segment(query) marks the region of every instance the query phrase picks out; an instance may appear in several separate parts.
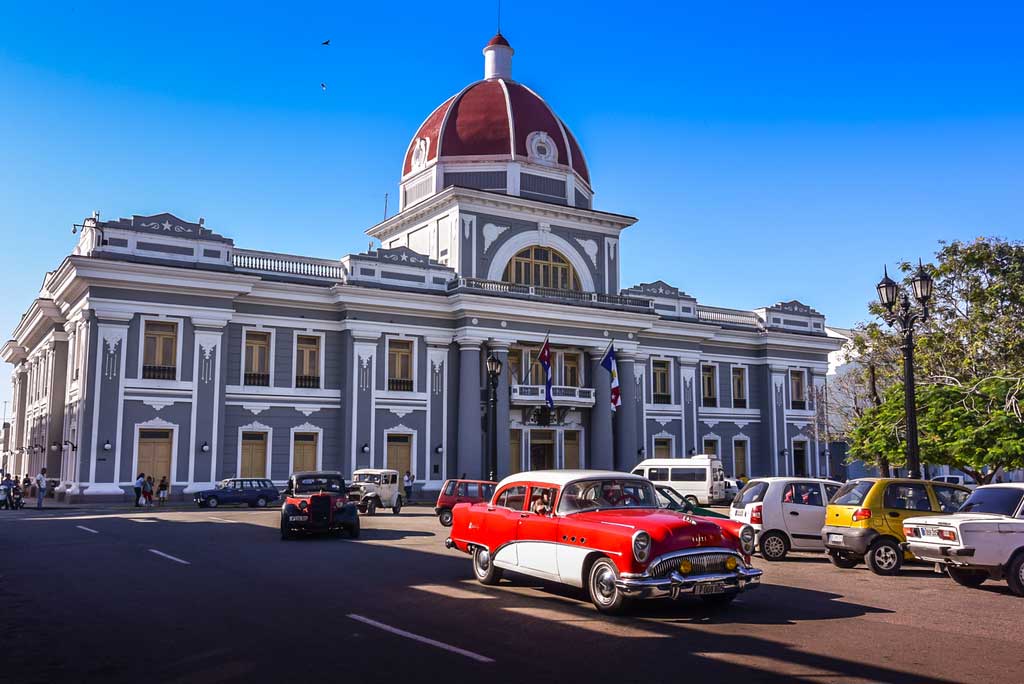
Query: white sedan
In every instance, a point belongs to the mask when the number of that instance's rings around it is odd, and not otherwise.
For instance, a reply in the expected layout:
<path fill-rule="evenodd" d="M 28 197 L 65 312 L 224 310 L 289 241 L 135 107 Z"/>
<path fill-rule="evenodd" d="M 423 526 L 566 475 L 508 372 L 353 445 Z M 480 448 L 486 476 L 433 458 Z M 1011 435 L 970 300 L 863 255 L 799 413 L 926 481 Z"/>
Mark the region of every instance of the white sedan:
<path fill-rule="evenodd" d="M 987 580 L 1005 580 L 1013 594 L 1024 597 L 1024 482 L 982 486 L 975 489 L 956 514 L 943 516 L 925 516 L 908 518 L 903 521 L 903 529 L 907 539 L 903 547 L 921 560 L 943 564 L 951 578 L 959 584 L 970 587 L 977 587 Z"/>

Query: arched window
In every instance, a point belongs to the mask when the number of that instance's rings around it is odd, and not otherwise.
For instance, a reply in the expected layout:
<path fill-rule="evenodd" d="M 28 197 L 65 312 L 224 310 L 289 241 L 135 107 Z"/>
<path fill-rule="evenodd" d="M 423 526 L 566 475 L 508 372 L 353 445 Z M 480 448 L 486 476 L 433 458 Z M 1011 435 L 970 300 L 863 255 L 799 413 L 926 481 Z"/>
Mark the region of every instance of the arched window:
<path fill-rule="evenodd" d="M 504 281 L 521 285 L 578 291 L 582 290 L 579 278 L 569 261 L 558 252 L 547 247 L 533 246 L 520 251 L 508 262 L 503 277 Z"/>

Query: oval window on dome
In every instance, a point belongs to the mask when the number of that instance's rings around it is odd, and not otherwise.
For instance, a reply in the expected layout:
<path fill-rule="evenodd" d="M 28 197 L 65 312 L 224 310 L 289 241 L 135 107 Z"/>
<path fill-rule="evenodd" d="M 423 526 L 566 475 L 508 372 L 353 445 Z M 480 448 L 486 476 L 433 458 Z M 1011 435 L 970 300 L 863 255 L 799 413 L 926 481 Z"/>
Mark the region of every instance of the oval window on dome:
<path fill-rule="evenodd" d="M 563 255 L 547 247 L 534 246 L 521 250 L 510 260 L 503 274 L 503 281 L 519 285 L 576 291 L 582 290 L 580 280 L 573 267 Z"/>
<path fill-rule="evenodd" d="M 527 136 L 527 147 L 530 159 L 534 161 L 550 163 L 557 162 L 557 149 L 550 137 L 545 131 L 534 131 Z"/>

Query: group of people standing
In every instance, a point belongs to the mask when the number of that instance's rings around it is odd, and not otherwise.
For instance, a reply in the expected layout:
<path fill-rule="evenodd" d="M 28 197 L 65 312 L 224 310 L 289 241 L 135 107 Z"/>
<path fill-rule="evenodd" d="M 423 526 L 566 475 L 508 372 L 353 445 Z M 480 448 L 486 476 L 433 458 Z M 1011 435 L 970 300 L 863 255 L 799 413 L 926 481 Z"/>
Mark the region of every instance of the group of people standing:
<path fill-rule="evenodd" d="M 136 507 L 149 507 L 154 505 L 153 501 L 154 489 L 156 489 L 159 505 L 164 505 L 167 501 L 169 488 L 169 484 L 166 476 L 162 477 L 159 483 L 155 486 L 153 476 L 148 476 L 140 472 L 134 484 L 135 504 Z"/>
<path fill-rule="evenodd" d="M 39 474 L 33 479 L 26 473 L 20 482 L 17 477 L 8 472 L 0 480 L 0 487 L 4 492 L 3 499 L 0 503 L 0 507 L 14 509 L 14 500 L 16 491 L 20 494 L 29 492 L 34 483 L 37 490 L 37 509 L 43 509 L 43 501 L 48 485 L 46 474 L 46 468 L 41 468 Z"/>

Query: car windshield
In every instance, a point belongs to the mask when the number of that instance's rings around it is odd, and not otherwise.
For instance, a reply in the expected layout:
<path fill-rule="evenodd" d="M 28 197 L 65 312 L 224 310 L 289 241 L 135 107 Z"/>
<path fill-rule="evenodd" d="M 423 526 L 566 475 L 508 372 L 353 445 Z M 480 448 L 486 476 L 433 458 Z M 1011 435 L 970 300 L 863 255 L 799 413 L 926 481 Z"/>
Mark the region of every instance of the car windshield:
<path fill-rule="evenodd" d="M 735 495 L 732 505 L 737 508 L 762 501 L 768 488 L 768 482 L 752 480 L 741 490 Z"/>
<path fill-rule="evenodd" d="M 673 510 L 688 509 L 687 503 L 679 494 L 669 487 L 657 486 L 656 489 L 661 507 Z"/>
<path fill-rule="evenodd" d="M 983 487 L 973 491 L 961 507 L 958 512 L 963 513 L 984 513 L 998 515 L 1013 516 L 1020 504 L 1023 493 L 1020 489 L 1009 487 Z"/>
<path fill-rule="evenodd" d="M 869 480 L 863 481 L 854 481 L 846 483 L 835 495 L 829 503 L 836 505 L 858 506 L 862 504 L 875 483 Z"/>
<path fill-rule="evenodd" d="M 381 475 L 376 473 L 356 473 L 354 476 L 353 481 L 357 483 L 367 483 L 380 484 L 381 480 Z"/>
<path fill-rule="evenodd" d="M 564 488 L 557 511 L 562 515 L 591 510 L 602 510 L 620 508 L 659 508 L 658 499 L 653 484 L 646 480 L 635 478 L 608 478 L 577 481 Z"/>
<path fill-rule="evenodd" d="M 294 491 L 296 494 L 311 493 L 315 493 L 320 491 L 331 492 L 341 492 L 344 488 L 344 482 L 342 478 L 338 476 L 316 475 L 318 476 L 304 476 L 296 478 Z"/>

